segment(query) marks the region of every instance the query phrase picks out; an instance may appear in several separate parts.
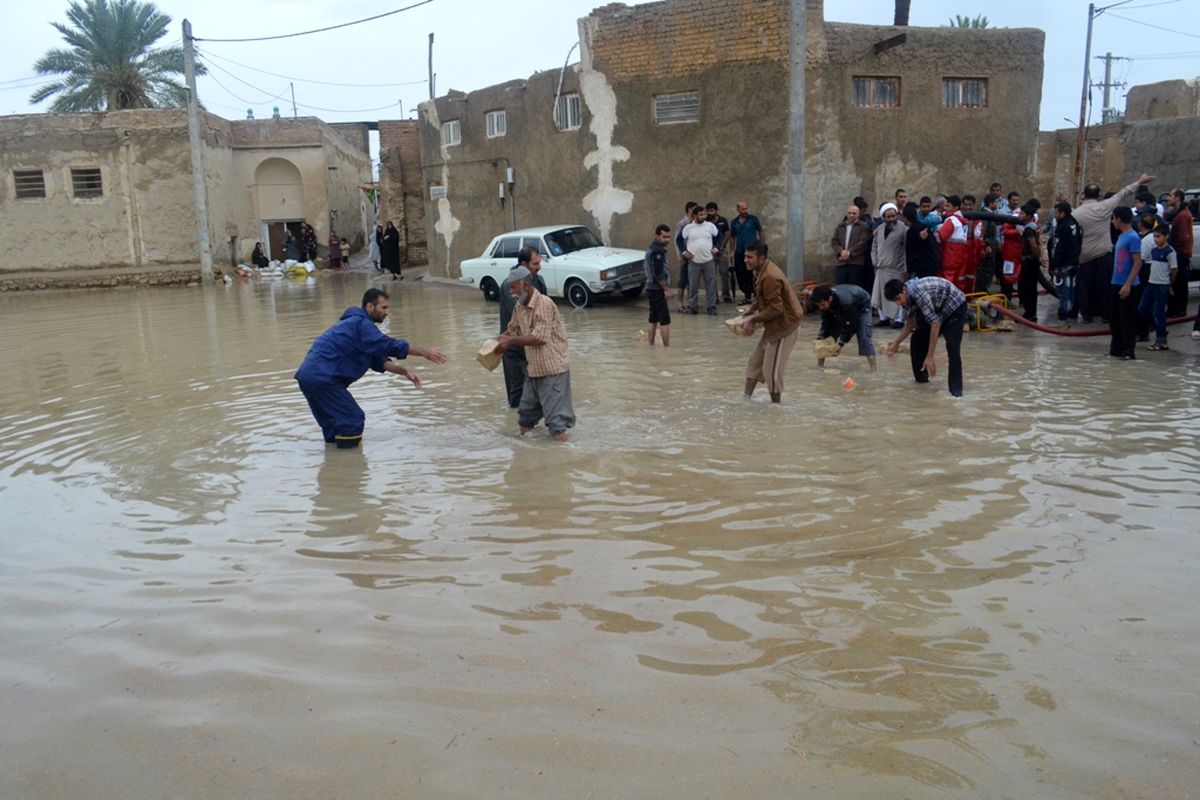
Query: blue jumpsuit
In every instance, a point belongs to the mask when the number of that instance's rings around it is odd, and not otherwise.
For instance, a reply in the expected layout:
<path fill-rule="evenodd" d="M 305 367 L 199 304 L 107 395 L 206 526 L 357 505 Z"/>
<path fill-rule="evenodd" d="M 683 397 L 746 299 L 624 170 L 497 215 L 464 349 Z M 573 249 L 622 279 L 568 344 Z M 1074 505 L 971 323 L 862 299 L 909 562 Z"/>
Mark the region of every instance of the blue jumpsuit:
<path fill-rule="evenodd" d="M 346 448 L 357 447 L 362 437 L 365 415 L 348 390 L 348 386 L 363 376 L 368 368 L 383 373 L 384 364 L 391 358 L 405 359 L 410 348 L 407 341 L 389 337 L 382 332 L 360 306 L 346 309 L 339 321 L 316 339 L 298 370 L 294 375 L 327 442 Z"/>

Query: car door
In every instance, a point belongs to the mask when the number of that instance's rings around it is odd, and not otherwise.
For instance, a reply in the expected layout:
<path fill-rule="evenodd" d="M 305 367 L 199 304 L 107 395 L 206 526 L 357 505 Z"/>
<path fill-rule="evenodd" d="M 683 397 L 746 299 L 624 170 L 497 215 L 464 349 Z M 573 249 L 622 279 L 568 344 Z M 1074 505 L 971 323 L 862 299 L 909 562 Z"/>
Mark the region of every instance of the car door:
<path fill-rule="evenodd" d="M 547 291 L 550 296 L 559 296 L 561 292 L 561 279 L 558 277 L 554 262 L 549 256 L 548 250 L 540 237 L 525 237 L 521 245 L 536 248 L 542 257 L 541 269 L 539 273 L 546 285 Z"/>

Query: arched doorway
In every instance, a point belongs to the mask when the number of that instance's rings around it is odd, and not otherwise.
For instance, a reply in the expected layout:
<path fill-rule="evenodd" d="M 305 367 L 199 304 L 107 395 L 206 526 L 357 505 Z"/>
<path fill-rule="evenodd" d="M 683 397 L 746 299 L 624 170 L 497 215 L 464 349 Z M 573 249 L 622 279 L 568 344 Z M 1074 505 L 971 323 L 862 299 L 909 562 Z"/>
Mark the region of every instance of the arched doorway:
<path fill-rule="evenodd" d="M 304 205 L 303 179 L 299 170 L 292 162 L 284 158 L 272 157 L 261 162 L 255 170 L 254 194 L 257 207 L 257 215 L 263 226 L 263 239 L 271 258 L 283 260 L 284 256 L 282 244 L 284 226 L 292 228 L 294 234 L 298 232 L 298 224 L 307 218 Z"/>

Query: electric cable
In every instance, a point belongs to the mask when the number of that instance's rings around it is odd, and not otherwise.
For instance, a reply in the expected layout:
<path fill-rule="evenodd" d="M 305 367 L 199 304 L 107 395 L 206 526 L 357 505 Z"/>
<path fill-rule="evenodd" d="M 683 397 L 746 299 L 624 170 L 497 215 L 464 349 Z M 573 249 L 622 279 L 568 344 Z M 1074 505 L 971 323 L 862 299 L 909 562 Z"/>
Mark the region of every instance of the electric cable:
<path fill-rule="evenodd" d="M 434 0 L 419 0 L 421 1 L 404 7 L 370 17 L 349 22 L 312 30 L 273 36 L 249 38 L 210 38 L 192 37 L 192 41 L 197 42 L 201 41 L 214 42 L 233 42 L 244 43 L 276 40 L 292 38 L 330 31 L 380 19 L 431 3 Z"/>
<path fill-rule="evenodd" d="M 321 81 L 284 75 L 252 67 L 215 54 L 208 51 L 202 51 L 197 47 L 198 54 L 202 52 L 205 58 L 213 58 L 252 71 L 301 83 L 347 88 L 389 88 L 427 84 L 427 79 L 397 83 L 367 84 L 350 84 Z"/>
<path fill-rule="evenodd" d="M 1156 25 L 1139 20 L 1122 16 L 1117 14 L 1111 14 L 1112 17 L 1131 23 L 1140 25 L 1161 31 L 1197 39 L 1200 39 L 1200 34 L 1194 34 L 1161 26 Z"/>

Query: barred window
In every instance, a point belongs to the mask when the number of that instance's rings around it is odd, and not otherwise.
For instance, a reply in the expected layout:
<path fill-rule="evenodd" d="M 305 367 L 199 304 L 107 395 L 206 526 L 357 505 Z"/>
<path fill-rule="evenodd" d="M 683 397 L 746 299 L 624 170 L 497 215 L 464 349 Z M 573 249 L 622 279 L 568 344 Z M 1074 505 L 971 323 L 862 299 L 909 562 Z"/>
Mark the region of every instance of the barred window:
<path fill-rule="evenodd" d="M 442 126 L 442 144 L 445 146 L 451 146 L 461 144 L 461 126 L 459 120 L 446 120 Z"/>
<path fill-rule="evenodd" d="M 556 106 L 554 116 L 556 128 L 561 131 L 575 130 L 581 127 L 581 108 L 580 97 L 577 93 L 559 96 Z"/>
<path fill-rule="evenodd" d="M 71 173 L 73 196 L 77 198 L 94 198 L 103 196 L 101 169 L 97 168 L 72 168 Z"/>
<path fill-rule="evenodd" d="M 496 138 L 505 136 L 507 128 L 506 111 L 502 110 L 488 112 L 485 116 L 486 126 L 486 134 L 487 138 Z"/>
<path fill-rule="evenodd" d="M 853 80 L 853 95 L 852 102 L 854 107 L 889 108 L 900 106 L 900 77 L 885 77 L 855 76 Z"/>
<path fill-rule="evenodd" d="M 987 78 L 943 78 L 943 105 L 948 108 L 987 108 Z"/>
<path fill-rule="evenodd" d="M 13 174 L 15 189 L 15 195 L 17 199 L 46 198 L 44 174 L 42 170 L 14 170 Z"/>
<path fill-rule="evenodd" d="M 657 95 L 653 98 L 654 123 L 662 125 L 700 122 L 700 98 L 698 90 L 681 93 Z"/>

